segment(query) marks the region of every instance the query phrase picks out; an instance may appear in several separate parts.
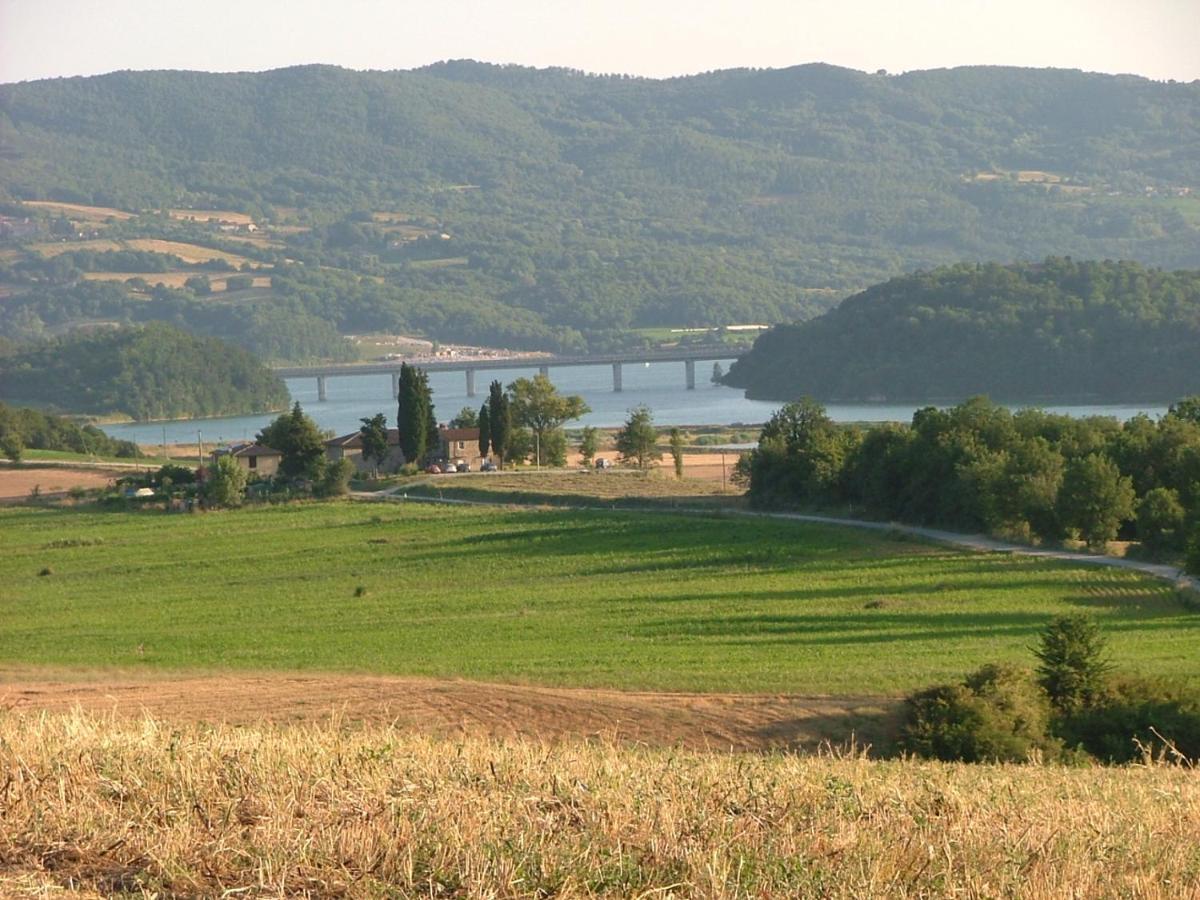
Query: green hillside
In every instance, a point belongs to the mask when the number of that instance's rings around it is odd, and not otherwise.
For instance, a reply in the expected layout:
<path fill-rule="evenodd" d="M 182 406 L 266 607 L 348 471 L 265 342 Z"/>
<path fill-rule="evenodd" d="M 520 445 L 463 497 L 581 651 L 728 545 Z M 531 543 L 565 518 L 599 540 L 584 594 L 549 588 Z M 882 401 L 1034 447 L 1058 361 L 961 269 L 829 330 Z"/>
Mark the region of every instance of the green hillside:
<path fill-rule="evenodd" d="M 1200 271 L 1166 272 L 1127 262 L 1083 262 L 1052 258 L 1043 263 L 1015 265 L 957 265 L 893 279 L 850 298 L 828 314 L 808 322 L 777 327 L 759 337 L 752 350 L 733 365 L 724 380 L 755 398 L 790 400 L 806 394 L 824 400 L 888 400 L 921 402 L 983 394 L 1005 401 L 1172 401 L 1200 390 Z"/>
<path fill-rule="evenodd" d="M 569 350 L 636 343 L 633 327 L 806 320 L 848 293 L 906 271 L 961 261 L 1039 259 L 1049 254 L 1130 259 L 1168 268 L 1200 267 L 1200 86 L 1067 71 L 984 67 L 877 76 L 820 64 L 777 70 L 731 70 L 663 81 L 455 62 L 402 72 L 356 72 L 318 65 L 256 74 L 125 73 L 0 86 L 0 200 L 60 200 L 138 212 L 174 207 L 241 211 L 263 226 L 271 240 L 240 248 L 258 266 L 286 267 L 292 308 L 350 334 L 372 329 Z M 64 261 L 55 272 L 8 272 L 17 289 L 3 305 L 0 335 L 42 316 L 46 280 L 73 286 L 79 278 Z M 203 227 L 144 215 L 107 226 L 122 236 L 202 236 Z M 31 208 L 9 202 L 0 212 L 19 217 Z M 0 255 L 11 271 L 30 260 Z"/>
<path fill-rule="evenodd" d="M 214 338 L 200 338 L 158 322 L 142 327 L 84 333 L 17 348 L 0 356 L 0 397 L 9 402 L 83 414 L 127 416 L 134 419 L 174 418 L 248 414 L 278 409 L 286 405 L 289 397 L 284 383 L 248 353 Z"/>

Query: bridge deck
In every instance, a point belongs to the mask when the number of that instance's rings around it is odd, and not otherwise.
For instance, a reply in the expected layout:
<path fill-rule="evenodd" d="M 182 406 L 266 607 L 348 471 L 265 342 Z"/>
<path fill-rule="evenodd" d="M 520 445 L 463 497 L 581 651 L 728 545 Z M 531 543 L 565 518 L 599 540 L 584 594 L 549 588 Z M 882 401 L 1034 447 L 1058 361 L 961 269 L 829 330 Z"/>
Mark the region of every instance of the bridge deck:
<path fill-rule="evenodd" d="M 738 357 L 739 353 L 733 348 L 685 348 L 672 351 L 649 351 L 619 354 L 603 354 L 579 356 L 556 356 L 443 360 L 432 362 L 413 363 L 426 372 L 479 370 L 535 369 L 547 367 L 635 364 L 649 362 L 681 362 L 714 361 Z M 303 377 L 385 374 L 398 371 L 405 360 L 366 362 L 307 366 L 286 366 L 272 367 L 276 374 L 286 378 Z"/>

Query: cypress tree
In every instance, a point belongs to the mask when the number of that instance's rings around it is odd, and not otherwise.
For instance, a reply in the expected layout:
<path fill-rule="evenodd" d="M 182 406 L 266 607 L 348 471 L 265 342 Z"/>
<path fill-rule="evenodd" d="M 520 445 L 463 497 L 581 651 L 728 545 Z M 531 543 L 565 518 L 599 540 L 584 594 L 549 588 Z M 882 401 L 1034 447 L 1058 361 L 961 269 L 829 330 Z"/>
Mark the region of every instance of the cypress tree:
<path fill-rule="evenodd" d="M 480 457 L 486 458 L 490 447 L 489 414 L 489 409 L 488 404 L 486 401 L 481 407 L 477 418 L 479 433 L 479 453 Z"/>
<path fill-rule="evenodd" d="M 406 462 L 419 462 L 428 450 L 431 437 L 429 423 L 432 414 L 427 378 L 421 370 L 404 363 L 401 367 L 399 379 L 397 422 L 400 444 Z M 437 436 L 435 424 L 432 435 Z"/>
<path fill-rule="evenodd" d="M 490 384 L 488 405 L 489 433 L 492 450 L 497 457 L 499 466 L 503 468 L 504 453 L 508 446 L 511 429 L 511 417 L 508 398 L 500 381 L 496 380 Z"/>

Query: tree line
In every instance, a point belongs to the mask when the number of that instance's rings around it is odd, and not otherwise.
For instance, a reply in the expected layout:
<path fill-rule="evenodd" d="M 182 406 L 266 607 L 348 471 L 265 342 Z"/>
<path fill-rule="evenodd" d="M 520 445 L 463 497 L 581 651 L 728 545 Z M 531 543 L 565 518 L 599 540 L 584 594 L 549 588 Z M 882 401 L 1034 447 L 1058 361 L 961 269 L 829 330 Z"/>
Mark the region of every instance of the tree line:
<path fill-rule="evenodd" d="M 133 442 L 112 438 L 94 425 L 80 424 L 69 419 L 30 408 L 12 406 L 0 401 L 0 453 L 12 461 L 19 461 L 25 449 L 64 451 L 90 455 L 135 458 L 142 455 L 137 445 Z"/>
<path fill-rule="evenodd" d="M 867 428 L 834 424 L 820 404 L 808 398 L 782 407 L 764 426 L 757 448 L 742 457 L 736 470 L 754 505 L 761 507 L 813 506 L 845 509 L 872 517 L 988 533 L 1016 539 L 1055 542 L 1072 536 L 1098 548 L 1119 536 L 1140 540 L 1148 553 L 1173 558 L 1187 552 L 1190 566 L 1200 572 L 1200 396 L 1181 400 L 1157 421 L 1141 414 L 1123 423 L 1108 417 L 1075 418 L 1031 408 L 1013 412 L 980 396 L 948 409 L 928 407 L 915 412 L 910 425 L 890 424 Z"/>

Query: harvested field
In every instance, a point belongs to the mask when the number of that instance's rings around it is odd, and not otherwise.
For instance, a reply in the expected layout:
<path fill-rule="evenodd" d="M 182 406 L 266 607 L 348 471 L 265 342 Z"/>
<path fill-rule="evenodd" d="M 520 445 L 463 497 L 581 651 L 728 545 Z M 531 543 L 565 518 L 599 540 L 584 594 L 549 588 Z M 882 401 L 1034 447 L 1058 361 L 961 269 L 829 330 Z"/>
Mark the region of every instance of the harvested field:
<path fill-rule="evenodd" d="M 94 240 L 42 242 L 28 245 L 28 249 L 44 257 L 52 258 L 66 252 L 87 251 L 97 252 L 114 251 L 125 249 L 123 242 L 104 239 L 92 239 Z"/>
<path fill-rule="evenodd" d="M 170 721 L 9 714 L 0 715 L 0 777 L 3 781 L 4 827 L 0 832 L 0 887 L 7 896 L 111 895 L 281 897 L 630 897 L 861 898 L 865 897 L 1184 898 L 1200 893 L 1200 782 L 1190 770 L 1162 765 L 1121 769 L 963 765 L 869 761 L 859 756 L 752 756 L 631 748 L 596 742 L 429 738 L 384 725 L 350 730 L 341 723 L 280 728 L 182 727 Z"/>
<path fill-rule="evenodd" d="M 223 293 L 227 287 L 226 276 L 193 271 L 175 271 L 147 273 L 91 272 L 85 273 L 83 277 L 87 280 L 124 282 L 134 278 L 144 279 L 149 285 L 154 286 L 161 284 L 167 287 L 182 288 L 188 279 L 200 275 L 207 275 L 213 293 Z M 254 275 L 252 284 L 253 288 L 271 288 L 271 277 L 267 275 Z"/>
<path fill-rule="evenodd" d="M 257 267 L 258 263 L 249 261 L 246 257 L 190 243 L 153 239 L 132 239 L 124 242 L 129 249 L 169 254 L 173 254 L 188 263 L 199 263 L 214 259 L 220 259 L 239 267 L 248 261 Z"/>
<path fill-rule="evenodd" d="M 246 225 L 253 224 L 253 218 L 247 214 L 226 210 L 169 209 L 168 214 L 171 218 L 187 221 L 229 223 L 227 224 Z"/>
<path fill-rule="evenodd" d="M 167 677 L 128 673 L 58 672 L 49 677 L 43 670 L 0 670 L 0 708 L 25 712 L 82 710 L 126 717 L 148 715 L 174 722 L 218 722 L 238 725 L 327 721 L 332 717 L 360 723 L 389 724 L 423 734 L 504 738 L 521 736 L 552 740 L 595 737 L 654 746 L 759 752 L 774 749 L 815 749 L 823 742 L 856 741 L 881 746 L 890 740 L 899 704 L 892 698 L 630 692 L 480 683 L 468 681 L 367 676 L 262 673 Z"/>
<path fill-rule="evenodd" d="M 23 205 L 60 213 L 74 220 L 96 223 L 102 222 L 109 218 L 120 220 L 127 220 L 132 218 L 137 214 L 113 208 L 49 201 L 25 201 Z"/>
<path fill-rule="evenodd" d="M 193 271 L 178 271 L 172 272 L 86 272 L 83 276 L 86 280 L 123 282 L 136 278 L 144 279 L 151 286 L 161 285 L 174 288 L 181 288 L 189 277 L 194 277 L 197 273 Z"/>
<path fill-rule="evenodd" d="M 37 487 L 42 495 L 47 496 L 64 494 L 74 487 L 91 488 L 106 487 L 119 473 L 115 471 L 92 468 L 72 468 L 57 466 L 41 468 L 28 466 L 14 467 L 0 467 L 0 504 L 10 504 L 28 499 L 32 490 Z"/>

